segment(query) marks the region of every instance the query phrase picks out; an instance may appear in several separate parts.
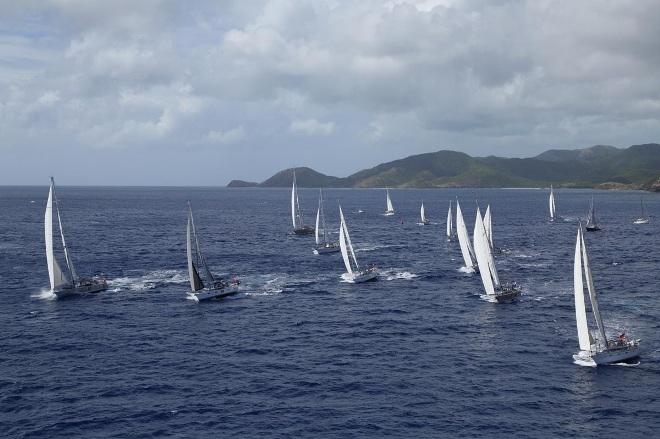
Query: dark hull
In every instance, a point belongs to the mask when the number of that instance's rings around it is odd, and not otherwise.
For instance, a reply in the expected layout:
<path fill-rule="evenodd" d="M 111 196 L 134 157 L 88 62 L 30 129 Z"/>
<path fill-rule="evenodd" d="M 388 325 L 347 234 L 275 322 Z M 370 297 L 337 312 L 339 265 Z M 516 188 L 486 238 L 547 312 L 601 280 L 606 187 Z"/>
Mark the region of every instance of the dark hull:
<path fill-rule="evenodd" d="M 601 228 L 597 226 L 587 226 L 585 227 L 586 231 L 591 231 L 589 232 L 597 231 L 601 230 Z"/>
<path fill-rule="evenodd" d="M 308 235 L 316 233 L 314 227 L 308 226 L 304 226 L 299 228 L 294 229 L 294 234 L 299 235 Z"/>

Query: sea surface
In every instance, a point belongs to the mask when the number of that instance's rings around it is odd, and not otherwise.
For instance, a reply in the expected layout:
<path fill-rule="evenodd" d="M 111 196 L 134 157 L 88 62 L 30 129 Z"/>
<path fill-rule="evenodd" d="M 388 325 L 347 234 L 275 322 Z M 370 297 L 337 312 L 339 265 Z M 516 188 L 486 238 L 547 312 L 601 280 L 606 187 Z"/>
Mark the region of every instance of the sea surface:
<path fill-rule="evenodd" d="M 660 229 L 660 195 L 643 194 L 653 219 L 650 225 L 634 226 L 632 220 L 639 212 L 640 192 L 556 190 L 558 221 L 549 223 L 547 190 L 390 190 L 397 215 L 385 218 L 385 190 L 367 189 L 325 189 L 326 214 L 336 240 L 340 201 L 361 264 L 376 263 L 381 270 L 378 282 L 356 285 L 341 281 L 344 268 L 339 254 L 315 256 L 312 252 L 313 237 L 292 236 L 288 189 L 58 187 L 66 237 L 79 274 L 105 274 L 111 286 L 107 292 L 54 301 L 49 291 L 42 230 L 48 188 L 44 187 L 0 187 L 0 438 L 214 438 L 223 437 L 300 438 L 394 437 L 545 438 L 657 437 L 660 430 Z M 590 368 L 571 358 L 578 351 L 572 290 L 572 264 L 578 220 L 585 215 L 592 195 L 603 231 L 585 234 L 601 309 L 609 334 L 623 332 L 641 339 L 645 351 L 638 363 Z M 525 293 L 516 304 L 496 304 L 485 300 L 479 276 L 462 272 L 459 245 L 444 238 L 448 202 L 459 196 L 469 230 L 473 227 L 477 200 L 483 211 L 491 203 L 497 265 L 502 280 L 520 282 Z M 242 278 L 242 293 L 224 300 L 198 304 L 188 299 L 185 241 L 187 200 L 191 200 L 204 251 L 214 272 Z M 307 223 L 313 223 L 319 191 L 301 188 L 300 199 Z M 434 224 L 422 227 L 416 222 L 422 200 Z"/>

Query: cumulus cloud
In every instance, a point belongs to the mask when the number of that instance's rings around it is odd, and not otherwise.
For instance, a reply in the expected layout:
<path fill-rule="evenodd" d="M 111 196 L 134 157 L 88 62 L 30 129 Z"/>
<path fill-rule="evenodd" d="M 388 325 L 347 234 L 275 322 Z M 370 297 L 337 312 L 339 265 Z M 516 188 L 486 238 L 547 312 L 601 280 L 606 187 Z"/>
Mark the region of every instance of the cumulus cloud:
<path fill-rule="evenodd" d="M 309 135 L 331 135 L 335 129 L 335 126 L 334 122 L 321 122 L 313 118 L 307 119 L 297 119 L 292 121 L 289 128 L 291 132 Z"/>
<path fill-rule="evenodd" d="M 262 179 L 278 167 L 291 167 L 287 157 L 300 156 L 312 136 L 316 142 L 333 141 L 333 146 L 351 151 L 355 166 L 373 166 L 373 148 L 380 148 L 379 158 L 386 159 L 450 146 L 474 154 L 532 155 L 548 147 L 576 147 L 599 143 L 623 145 L 657 140 L 660 129 L 660 50 L 660 3 L 650 0 L 558 2 L 542 0 L 514 1 L 466 0 L 255 0 L 201 1 L 190 5 L 170 0 L 87 2 L 83 0 L 0 2 L 0 132 L 4 133 L 0 148 L 17 150 L 42 145 L 63 149 L 136 151 L 158 148 L 183 154 L 190 143 L 242 144 L 230 169 L 242 178 Z M 257 176 L 249 159 L 254 152 L 272 158 Z M 335 155 L 322 158 L 330 173 L 347 174 Z M 317 118 L 300 118 L 300 114 L 314 114 Z M 5 160 L 8 172 L 17 167 Z"/>

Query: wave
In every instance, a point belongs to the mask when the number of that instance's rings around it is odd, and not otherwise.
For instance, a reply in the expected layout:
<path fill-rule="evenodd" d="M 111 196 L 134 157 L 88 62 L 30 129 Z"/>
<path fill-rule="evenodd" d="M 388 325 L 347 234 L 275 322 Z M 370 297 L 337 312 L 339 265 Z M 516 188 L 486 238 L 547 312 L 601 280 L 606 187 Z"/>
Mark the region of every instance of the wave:
<path fill-rule="evenodd" d="M 139 291 L 149 290 L 165 284 L 184 284 L 188 282 L 188 276 L 186 272 L 182 270 L 170 270 L 158 270 L 135 277 L 121 277 L 108 280 L 108 284 L 111 288 L 111 291 L 117 292 L 122 290 Z"/>
<path fill-rule="evenodd" d="M 493 303 L 497 303 L 497 300 L 491 295 L 483 295 L 483 294 L 479 296 L 480 298 L 481 299 L 487 302 Z"/>
<path fill-rule="evenodd" d="M 419 277 L 418 275 L 407 271 L 397 271 L 391 270 L 385 272 L 386 276 L 386 280 L 390 281 L 391 280 L 399 280 L 397 279 L 410 280 Z"/>
<path fill-rule="evenodd" d="M 475 270 L 472 268 L 464 267 L 466 266 L 462 266 L 456 271 L 458 271 L 465 274 L 471 274 L 475 273 Z"/>
<path fill-rule="evenodd" d="M 598 365 L 591 358 L 582 356 L 579 354 L 575 354 L 574 356 L 573 354 L 574 364 L 584 367 L 595 367 Z"/>
<path fill-rule="evenodd" d="M 35 298 L 46 300 L 53 300 L 57 298 L 57 296 L 53 293 L 51 289 L 45 289 L 45 288 L 40 290 L 40 291 L 36 293 L 31 295 L 30 297 Z"/>

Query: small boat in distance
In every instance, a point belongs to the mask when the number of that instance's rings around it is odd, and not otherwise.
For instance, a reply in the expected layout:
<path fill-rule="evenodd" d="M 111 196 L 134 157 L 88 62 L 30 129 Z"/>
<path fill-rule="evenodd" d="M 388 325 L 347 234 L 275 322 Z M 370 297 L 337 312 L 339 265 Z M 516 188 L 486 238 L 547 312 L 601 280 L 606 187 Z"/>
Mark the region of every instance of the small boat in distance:
<path fill-rule="evenodd" d="M 59 205 L 55 190 L 54 178 L 51 176 L 51 181 L 45 214 L 44 222 L 45 228 L 45 243 L 47 263 L 51 290 L 58 298 L 81 293 L 93 293 L 102 291 L 107 289 L 107 283 L 105 279 L 100 277 L 95 277 L 87 278 L 78 276 L 72 260 L 70 250 L 67 246 L 65 239 Z M 55 243 L 53 237 L 53 215 L 56 214 L 65 262 L 66 270 L 62 270 L 55 252 Z M 55 210 L 52 208 L 55 204 Z"/>
<path fill-rule="evenodd" d="M 295 169 L 293 172 L 293 178 L 291 198 L 291 208 L 293 227 L 294 234 L 301 235 L 308 235 L 314 233 L 314 228 L 310 226 L 304 224 L 302 213 L 300 209 L 297 189 Z"/>
<path fill-rule="evenodd" d="M 597 231 L 601 230 L 597 222 L 595 214 L 594 201 L 593 196 L 590 201 L 590 206 L 588 214 L 587 222 L 585 227 L 587 231 Z"/>
<path fill-rule="evenodd" d="M 420 210 L 420 224 L 424 225 L 428 225 L 431 223 L 429 219 L 425 216 L 425 212 L 424 203 L 422 202 Z"/>
<path fill-rule="evenodd" d="M 316 255 L 333 253 L 341 251 L 338 243 L 330 243 L 328 239 L 325 219 L 323 197 L 322 189 L 319 189 L 319 205 L 317 211 L 315 227 L 315 241 L 316 245 L 313 250 Z M 320 229 L 322 226 L 322 234 L 321 236 Z"/>
<path fill-rule="evenodd" d="M 391 216 L 395 214 L 392 202 L 390 197 L 389 188 L 387 188 L 386 191 L 386 205 L 387 211 L 383 214 L 386 216 Z"/>
<path fill-rule="evenodd" d="M 187 239 L 186 243 L 188 268 L 191 290 L 188 294 L 197 302 L 213 299 L 217 299 L 233 295 L 238 292 L 240 282 L 236 279 L 227 282 L 221 278 L 214 277 L 209 268 L 206 259 L 202 254 L 198 236 L 195 225 L 191 206 L 189 201 L 189 211 L 187 227 Z M 203 268 L 204 280 L 200 275 L 199 268 Z M 193 258 L 193 238 L 195 243 L 195 255 Z"/>
<path fill-rule="evenodd" d="M 633 224 L 640 225 L 644 224 L 648 224 L 650 221 L 650 217 L 648 214 L 648 212 L 645 204 L 643 199 L 644 198 L 640 199 L 640 209 L 641 207 L 640 217 L 639 217 L 633 221 Z"/>
<path fill-rule="evenodd" d="M 628 339 L 624 333 L 613 339 L 607 339 L 597 299 L 581 224 L 580 223 L 577 235 L 574 259 L 574 293 L 577 329 L 580 352 L 572 357 L 576 360 L 590 360 L 597 364 L 603 364 L 614 363 L 634 358 L 640 355 L 639 339 Z M 584 289 L 583 272 L 586 282 L 592 311 L 598 330 L 590 333 L 587 318 L 584 295 Z"/>
<path fill-rule="evenodd" d="M 451 241 L 451 240 L 454 236 L 453 226 L 452 209 L 452 202 L 450 199 L 450 203 L 447 216 L 446 227 L 446 231 L 447 241 Z"/>
<path fill-rule="evenodd" d="M 457 198 L 456 209 L 456 226 L 459 244 L 465 265 L 466 272 L 472 273 L 478 270 L 476 257 L 473 249 L 463 217 L 459 202 Z"/>
<path fill-rule="evenodd" d="M 483 285 L 487 295 L 494 297 L 498 303 L 514 300 L 521 294 L 521 290 L 516 282 L 501 284 L 492 251 L 492 247 L 486 232 L 486 230 L 479 208 L 477 207 L 475 226 L 473 235 L 474 249 L 476 256 Z"/>
<path fill-rule="evenodd" d="M 550 221 L 554 221 L 555 219 L 556 208 L 555 203 L 555 199 L 554 194 L 553 187 L 551 184 L 549 199 L 549 205 Z"/>
<path fill-rule="evenodd" d="M 378 273 L 378 269 L 373 265 L 365 269 L 360 269 L 352 244 L 348 231 L 341 207 L 339 205 L 340 221 L 339 240 L 342 256 L 347 272 L 344 276 L 349 282 L 356 283 L 361 283 L 377 279 Z"/>

